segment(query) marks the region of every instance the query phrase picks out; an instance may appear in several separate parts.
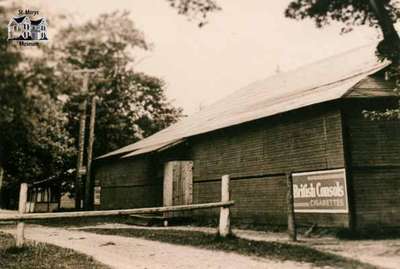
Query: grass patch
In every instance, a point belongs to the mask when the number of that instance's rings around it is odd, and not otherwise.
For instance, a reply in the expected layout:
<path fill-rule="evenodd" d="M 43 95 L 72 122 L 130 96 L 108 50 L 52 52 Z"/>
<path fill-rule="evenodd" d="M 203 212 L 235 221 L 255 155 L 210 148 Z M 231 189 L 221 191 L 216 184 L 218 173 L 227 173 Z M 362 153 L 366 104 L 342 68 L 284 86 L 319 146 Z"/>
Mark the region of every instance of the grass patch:
<path fill-rule="evenodd" d="M 272 232 L 286 232 L 287 230 L 287 226 L 285 225 L 271 224 L 259 222 L 243 222 L 243 219 L 237 218 L 239 219 L 231 218 L 231 227 L 238 229 L 241 229 L 257 231 Z M 219 223 L 218 224 L 218 219 L 217 217 L 213 218 L 203 218 L 196 216 L 193 219 L 192 224 L 193 226 L 208 227 L 218 227 Z"/>
<path fill-rule="evenodd" d="M 283 261 L 289 260 L 299 262 L 307 262 L 317 266 L 332 266 L 336 268 L 358 268 L 371 269 L 377 267 L 355 260 L 346 258 L 336 255 L 319 251 L 309 247 L 298 244 L 291 244 L 275 242 L 271 242 L 255 241 L 238 238 L 234 236 L 223 238 L 210 234 L 199 232 L 188 231 L 166 230 L 130 229 L 87 229 L 84 231 L 110 235 L 116 235 L 130 237 L 135 237 L 181 245 L 188 245 L 201 248 L 213 250 L 220 250 L 242 254 L 267 258 Z"/>
<path fill-rule="evenodd" d="M 10 235 L 0 232 L 0 269 L 34 269 L 38 268 L 43 269 L 84 269 L 88 268 L 95 269 L 108 269 L 110 268 L 95 261 L 89 256 L 84 255 L 68 249 L 64 249 L 56 246 L 41 243 L 33 244 L 29 244 L 21 248 L 15 247 L 15 239 Z"/>
<path fill-rule="evenodd" d="M 341 229 L 337 230 L 336 235 L 337 238 L 347 240 L 384 240 L 399 239 L 400 237 L 400 227 L 384 227 L 386 228 L 378 227 L 368 227 L 370 228 L 365 228 L 360 230 L 354 231 L 353 231 L 349 229 Z"/>
<path fill-rule="evenodd" d="M 147 222 L 126 215 L 124 216 L 100 216 L 80 218 L 81 217 L 67 218 L 44 219 L 38 220 L 30 220 L 26 223 L 48 226 L 53 227 L 63 227 L 61 228 L 70 227 L 77 227 L 92 226 L 102 224 L 111 224 L 115 223 L 122 224 L 135 225 L 141 222 Z M 169 223 L 172 225 L 187 225 L 191 223 L 191 220 L 187 218 L 177 219 L 169 219 Z M 162 226 L 163 222 L 158 220 L 156 221 L 148 221 L 148 225 L 142 224 L 145 226 Z"/>
<path fill-rule="evenodd" d="M 46 226 L 55 227 L 63 227 L 61 228 L 70 227 L 80 227 L 89 226 L 108 223 L 114 223 L 129 224 L 130 220 L 127 216 L 106 216 L 108 217 L 99 216 L 99 217 L 69 218 L 65 218 L 42 220 L 31 220 L 26 222 L 32 224 L 37 224 Z"/>

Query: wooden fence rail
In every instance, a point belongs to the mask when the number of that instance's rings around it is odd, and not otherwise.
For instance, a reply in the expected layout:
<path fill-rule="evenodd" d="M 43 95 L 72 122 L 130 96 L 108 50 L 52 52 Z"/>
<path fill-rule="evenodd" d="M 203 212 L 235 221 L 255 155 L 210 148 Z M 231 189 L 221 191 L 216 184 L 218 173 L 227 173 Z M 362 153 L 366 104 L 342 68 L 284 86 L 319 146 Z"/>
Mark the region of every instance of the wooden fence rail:
<path fill-rule="evenodd" d="M 189 211 L 201 209 L 220 208 L 220 214 L 218 230 L 218 234 L 223 237 L 227 236 L 231 233 L 230 224 L 230 206 L 234 205 L 234 201 L 229 200 L 229 176 L 226 175 L 222 177 L 221 184 L 221 193 L 222 201 L 220 202 L 185 205 L 146 208 L 126 209 L 113 210 L 91 211 L 66 212 L 50 213 L 25 213 L 27 198 L 28 185 L 22 182 L 20 190 L 19 209 L 18 214 L 14 214 L 0 215 L 0 221 L 17 221 L 17 234 L 16 243 L 19 248 L 24 245 L 24 221 L 27 220 L 50 219 L 65 218 L 88 217 L 105 216 L 118 216 L 136 214 L 158 213 L 182 211 Z"/>
<path fill-rule="evenodd" d="M 159 207 L 146 208 L 128 209 L 114 210 L 92 211 L 64 212 L 52 213 L 38 213 L 16 214 L 8 214 L 0 217 L 0 221 L 15 221 L 32 220 L 45 219 L 68 218 L 85 217 L 108 216 L 128 215 L 135 214 L 160 213 L 167 212 L 182 211 L 186 211 L 200 209 L 207 209 L 212 208 L 221 207 L 225 208 L 233 205 L 235 201 L 228 201 L 226 202 L 219 202 L 199 204 L 177 206 Z"/>

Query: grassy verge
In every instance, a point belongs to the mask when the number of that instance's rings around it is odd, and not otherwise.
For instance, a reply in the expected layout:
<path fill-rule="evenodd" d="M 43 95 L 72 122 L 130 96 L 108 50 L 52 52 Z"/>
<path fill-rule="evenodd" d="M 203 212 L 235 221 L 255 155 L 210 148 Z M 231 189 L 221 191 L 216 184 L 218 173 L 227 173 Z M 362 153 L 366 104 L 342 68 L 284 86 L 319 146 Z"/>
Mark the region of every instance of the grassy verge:
<path fill-rule="evenodd" d="M 26 222 L 32 224 L 37 224 L 46 226 L 55 227 L 63 227 L 61 228 L 70 227 L 80 227 L 89 226 L 107 223 L 114 223 L 129 224 L 131 220 L 125 216 L 109 216 L 105 217 L 96 217 L 74 218 L 61 218 L 57 219 L 37 220 L 31 220 Z"/>
<path fill-rule="evenodd" d="M 394 227 L 390 228 L 374 227 L 357 231 L 351 231 L 345 228 L 337 228 L 315 227 L 310 235 L 312 237 L 320 237 L 329 236 L 344 240 L 375 240 L 398 239 L 400 238 L 400 227 Z M 134 224 L 136 223 L 131 220 L 133 219 L 126 216 L 108 216 L 104 217 L 71 218 L 28 221 L 28 223 L 37 224 L 54 227 L 79 227 L 90 226 L 107 223 Z M 277 232 L 286 232 L 286 226 L 245 224 L 238 224 L 231 227 L 241 229 L 246 229 L 258 231 Z M 190 222 L 193 226 L 206 227 L 216 227 L 218 226 L 217 222 L 207 222 L 195 220 L 196 221 Z M 305 227 L 297 227 L 298 234 L 303 235 L 310 227 L 303 226 Z M 181 223 L 177 222 L 176 225 L 187 225 L 188 222 Z"/>
<path fill-rule="evenodd" d="M 88 229 L 85 231 L 111 235 L 117 235 L 129 237 L 135 237 L 181 245 L 188 245 L 213 250 L 220 250 L 242 254 L 274 259 L 282 261 L 289 260 L 299 262 L 307 262 L 320 267 L 327 266 L 332 266 L 336 268 L 360 268 L 371 269 L 376 267 L 359 261 L 346 258 L 336 255 L 319 251 L 309 247 L 297 244 L 291 244 L 272 242 L 253 241 L 234 237 L 233 236 L 225 239 L 213 235 L 200 232 L 168 230 L 127 229 Z"/>
<path fill-rule="evenodd" d="M 22 248 L 15 247 L 15 240 L 11 235 L 5 234 L 0 232 L 0 268 L 5 269 L 33 269 L 37 268 L 44 269 L 84 269 L 88 268 L 95 269 L 107 269 L 110 268 L 97 262 L 90 257 L 73 251 L 74 250 L 65 249 L 55 246 L 41 243 L 28 245 Z"/>
<path fill-rule="evenodd" d="M 336 237 L 340 239 L 349 240 L 386 240 L 399 239 L 400 237 L 400 227 L 383 228 L 379 227 L 374 227 L 372 228 L 366 228 L 362 230 L 356 231 L 352 231 L 348 229 L 339 229 L 336 234 Z"/>

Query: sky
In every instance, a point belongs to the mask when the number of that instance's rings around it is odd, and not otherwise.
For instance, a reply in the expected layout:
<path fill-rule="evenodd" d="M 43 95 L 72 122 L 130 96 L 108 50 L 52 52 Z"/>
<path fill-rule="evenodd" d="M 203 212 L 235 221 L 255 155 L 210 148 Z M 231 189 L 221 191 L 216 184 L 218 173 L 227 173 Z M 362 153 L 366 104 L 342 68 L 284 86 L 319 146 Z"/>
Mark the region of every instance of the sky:
<path fill-rule="evenodd" d="M 176 10 L 171 8 L 166 0 L 48 0 L 31 0 L 23 8 L 37 8 L 44 17 L 46 12 L 54 14 L 72 14 L 73 23 L 81 23 L 102 13 L 118 10 L 128 10 L 137 27 L 144 32 L 146 39 L 154 45 L 150 52 L 138 52 L 134 69 L 162 78 L 167 83 L 166 96 L 176 105 L 184 108 L 184 112 L 189 115 L 225 96 L 257 80 L 265 78 L 279 72 L 284 72 L 335 54 L 357 47 L 377 41 L 379 34 L 378 30 L 367 27 L 359 27 L 349 34 L 340 35 L 340 25 L 334 25 L 318 30 L 312 21 L 296 21 L 284 17 L 284 11 L 290 0 L 269 1 L 263 0 L 216 0 L 223 10 L 211 15 L 206 26 L 199 28 L 196 23 L 178 14 Z"/>

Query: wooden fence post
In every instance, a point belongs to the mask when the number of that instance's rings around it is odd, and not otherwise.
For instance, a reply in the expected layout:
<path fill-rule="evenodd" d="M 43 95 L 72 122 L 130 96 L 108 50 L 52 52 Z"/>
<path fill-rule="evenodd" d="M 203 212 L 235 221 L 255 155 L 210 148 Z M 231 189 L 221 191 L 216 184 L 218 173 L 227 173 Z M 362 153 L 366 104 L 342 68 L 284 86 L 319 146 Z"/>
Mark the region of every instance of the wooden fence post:
<path fill-rule="evenodd" d="M 229 236 L 231 232 L 230 221 L 230 210 L 229 206 L 225 206 L 227 207 L 220 207 L 219 231 L 219 235 L 223 237 Z M 230 197 L 229 188 L 230 179 L 229 175 L 223 175 L 221 181 L 221 202 L 225 202 L 229 201 Z"/>
<path fill-rule="evenodd" d="M 28 190 L 28 184 L 23 182 L 20 186 L 19 202 L 19 206 L 18 208 L 19 214 L 24 214 L 26 211 L 27 196 Z M 22 247 L 24 244 L 24 221 L 18 221 L 17 224 L 16 244 L 17 247 Z"/>
<path fill-rule="evenodd" d="M 295 222 L 294 204 L 293 189 L 293 182 L 291 173 L 287 173 L 286 175 L 287 183 L 287 204 L 288 224 L 288 231 L 289 237 L 292 241 L 296 241 L 297 239 L 297 234 Z"/>
<path fill-rule="evenodd" d="M 1 159 L 0 162 L 0 210 L 3 206 L 3 189 L 2 191 L 3 180 L 4 170 L 1 163 Z M 1 152 L 1 147 L 0 150 Z"/>

